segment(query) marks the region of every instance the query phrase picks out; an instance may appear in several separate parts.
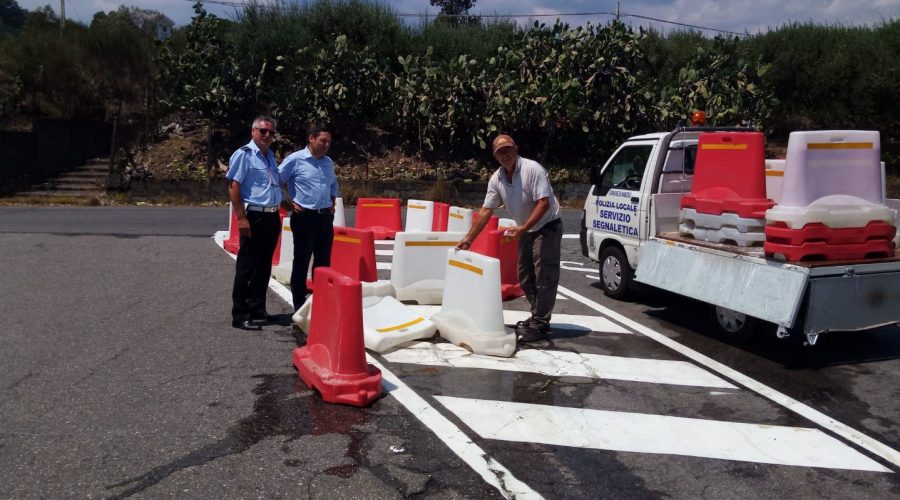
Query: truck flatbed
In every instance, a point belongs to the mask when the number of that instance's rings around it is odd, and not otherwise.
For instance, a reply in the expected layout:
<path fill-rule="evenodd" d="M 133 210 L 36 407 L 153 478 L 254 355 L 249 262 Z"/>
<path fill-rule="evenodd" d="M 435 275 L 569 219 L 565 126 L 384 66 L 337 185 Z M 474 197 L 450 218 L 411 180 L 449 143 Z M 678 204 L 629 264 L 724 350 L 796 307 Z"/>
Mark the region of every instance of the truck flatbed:
<path fill-rule="evenodd" d="M 762 247 L 742 247 L 734 245 L 704 241 L 684 236 L 677 232 L 658 233 L 657 238 L 682 244 L 694 246 L 753 258 L 766 259 Z M 806 261 L 790 262 L 791 265 L 810 268 L 854 266 L 864 264 L 881 263 L 900 262 L 900 249 L 896 249 L 894 255 L 889 257 L 860 260 L 816 261 Z M 771 258 L 769 260 L 788 263 L 782 260 Z"/>

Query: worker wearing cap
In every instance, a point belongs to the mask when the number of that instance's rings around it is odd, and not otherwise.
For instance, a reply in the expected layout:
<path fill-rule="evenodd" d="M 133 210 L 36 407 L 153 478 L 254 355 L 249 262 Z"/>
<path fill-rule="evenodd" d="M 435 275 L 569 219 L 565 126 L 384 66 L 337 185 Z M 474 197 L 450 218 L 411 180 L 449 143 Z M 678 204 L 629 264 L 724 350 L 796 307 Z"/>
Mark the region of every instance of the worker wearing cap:
<path fill-rule="evenodd" d="M 245 330 L 260 330 L 261 326 L 253 322 L 257 320 L 270 321 L 275 319 L 266 312 L 266 299 L 273 255 L 281 230 L 279 208 L 282 198 L 279 175 L 273 152 L 270 147 L 275 137 L 276 121 L 270 117 L 260 116 L 253 121 L 250 142 L 236 150 L 230 158 L 226 178 L 229 188 L 229 195 L 240 234 L 240 247 L 237 255 L 235 277 L 233 287 L 232 327 Z"/>
<path fill-rule="evenodd" d="M 562 228 L 559 205 L 549 181 L 548 173 L 538 162 L 518 156 L 518 146 L 509 135 L 498 135 L 492 145 L 494 158 L 502 165 L 491 177 L 488 183 L 486 198 L 471 229 L 457 245 L 456 249 L 467 250 L 496 210 L 503 204 L 518 226 L 506 229 L 505 236 L 518 240 L 518 276 L 519 282 L 531 307 L 531 318 L 517 323 L 516 331 L 520 342 L 531 342 L 545 339 L 549 331 L 549 324 L 557 293 L 560 271 Z"/>

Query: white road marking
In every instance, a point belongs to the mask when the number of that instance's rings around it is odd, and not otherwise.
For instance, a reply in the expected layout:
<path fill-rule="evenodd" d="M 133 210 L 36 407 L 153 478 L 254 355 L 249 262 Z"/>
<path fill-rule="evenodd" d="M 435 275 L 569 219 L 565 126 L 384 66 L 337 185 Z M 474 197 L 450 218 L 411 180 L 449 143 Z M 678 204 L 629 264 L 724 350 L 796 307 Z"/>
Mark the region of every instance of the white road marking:
<path fill-rule="evenodd" d="M 461 398 L 442 396 L 434 397 L 483 438 L 507 441 L 528 442 L 561 446 L 643 453 L 680 455 L 771 464 L 883 472 L 891 471 L 845 444 L 817 429 L 730 422 L 658 415 Z"/>
<path fill-rule="evenodd" d="M 586 332 L 609 333 L 630 335 L 634 333 L 602 316 L 595 316 L 560 314 L 552 314 L 551 328 L 566 330 L 581 330 Z M 504 324 L 513 325 L 519 321 L 527 319 L 531 314 L 527 311 L 503 310 Z M 425 316 L 429 317 L 441 310 L 441 306 L 429 305 L 413 305 L 408 306 Z"/>
<path fill-rule="evenodd" d="M 367 361 L 381 369 L 384 389 L 395 398 L 414 415 L 489 484 L 497 488 L 505 498 L 524 499 L 542 499 L 542 496 L 517 478 L 507 469 L 476 444 L 454 424 L 376 360 L 367 354 Z"/>
<path fill-rule="evenodd" d="M 382 355 L 390 362 L 444 367 L 484 369 L 533 373 L 556 377 L 584 377 L 594 379 L 605 379 L 725 389 L 737 389 L 735 386 L 689 362 L 682 361 L 646 359 L 534 349 L 520 350 L 511 358 L 503 358 L 473 354 L 465 349 L 449 343 L 416 342 L 403 348 Z"/>
<path fill-rule="evenodd" d="M 716 361 L 608 308 L 560 285 L 559 290 L 563 293 L 629 328 L 654 340 L 717 373 L 798 414 L 833 433 L 899 467 L 900 467 L 900 452 L 838 421 L 727 366 Z"/>
<path fill-rule="evenodd" d="M 390 262 L 376 262 L 376 269 L 379 270 L 391 270 L 392 268 L 392 263 Z"/>
<path fill-rule="evenodd" d="M 378 256 L 391 256 L 395 253 L 392 249 L 388 250 L 382 250 L 376 249 L 375 251 L 375 255 Z"/>
<path fill-rule="evenodd" d="M 381 370 L 384 390 L 393 396 L 409 411 L 415 416 L 489 484 L 497 488 L 504 497 L 510 499 L 544 499 L 541 495 L 517 478 L 501 464 L 491 457 L 454 424 L 429 404 L 391 372 L 366 352 L 367 361 Z M 270 278 L 269 288 L 288 304 L 292 304 L 292 297 L 289 288 Z M 213 240 L 222 248 L 222 240 L 217 233 Z M 235 255 L 225 252 L 235 259 Z"/>
<path fill-rule="evenodd" d="M 579 234 L 565 234 L 561 237 L 564 239 L 579 239 Z"/>
<path fill-rule="evenodd" d="M 375 240 L 374 243 L 375 245 L 394 246 L 395 243 L 394 240 Z"/>

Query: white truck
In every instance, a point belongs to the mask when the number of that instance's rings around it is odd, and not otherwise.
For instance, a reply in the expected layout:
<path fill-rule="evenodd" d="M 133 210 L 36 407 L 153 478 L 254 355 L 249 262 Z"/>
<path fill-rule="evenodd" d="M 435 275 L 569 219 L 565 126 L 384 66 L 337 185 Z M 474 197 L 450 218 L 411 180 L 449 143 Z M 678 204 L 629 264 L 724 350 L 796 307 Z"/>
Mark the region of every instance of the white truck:
<path fill-rule="evenodd" d="M 681 237 L 678 231 L 680 200 L 690 189 L 699 133 L 706 131 L 749 131 L 735 128 L 681 128 L 669 133 L 656 133 L 631 137 L 618 148 L 605 163 L 591 170 L 591 188 L 585 202 L 580 235 L 582 254 L 599 263 L 601 287 L 606 295 L 618 299 L 627 296 L 632 280 L 702 301 L 710 305 L 712 323 L 721 335 L 743 342 L 753 336 L 759 320 L 775 324 L 780 338 L 796 333 L 805 335 L 807 344 L 814 345 L 820 334 L 829 331 L 860 330 L 900 322 L 900 257 L 848 262 L 790 263 L 765 257 L 762 248 L 713 243 Z M 887 205 L 900 210 L 900 200 L 887 200 Z"/>

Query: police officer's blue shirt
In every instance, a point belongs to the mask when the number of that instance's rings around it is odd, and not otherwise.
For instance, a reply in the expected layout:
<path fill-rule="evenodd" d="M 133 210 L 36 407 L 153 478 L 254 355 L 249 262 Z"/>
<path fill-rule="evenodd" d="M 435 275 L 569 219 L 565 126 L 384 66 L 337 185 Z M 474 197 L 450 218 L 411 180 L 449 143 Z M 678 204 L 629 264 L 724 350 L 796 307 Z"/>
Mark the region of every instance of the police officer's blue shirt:
<path fill-rule="evenodd" d="M 314 158 L 307 147 L 302 150 L 293 153 L 284 159 L 278 169 L 282 182 L 287 184 L 289 193 L 293 202 L 306 209 L 316 210 L 332 207 L 332 197 L 336 198 L 338 194 L 338 185 L 332 160 L 326 155 L 319 159 Z"/>
<path fill-rule="evenodd" d="M 283 198 L 280 184 L 280 180 L 274 156 L 270 148 L 264 156 L 258 146 L 251 140 L 248 144 L 236 150 L 230 158 L 226 180 L 239 182 L 242 200 L 247 204 L 269 207 L 279 205 Z"/>

